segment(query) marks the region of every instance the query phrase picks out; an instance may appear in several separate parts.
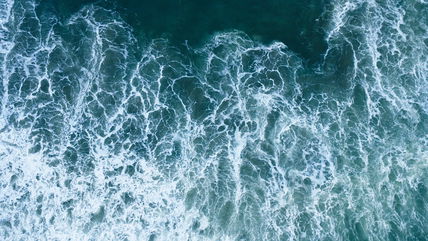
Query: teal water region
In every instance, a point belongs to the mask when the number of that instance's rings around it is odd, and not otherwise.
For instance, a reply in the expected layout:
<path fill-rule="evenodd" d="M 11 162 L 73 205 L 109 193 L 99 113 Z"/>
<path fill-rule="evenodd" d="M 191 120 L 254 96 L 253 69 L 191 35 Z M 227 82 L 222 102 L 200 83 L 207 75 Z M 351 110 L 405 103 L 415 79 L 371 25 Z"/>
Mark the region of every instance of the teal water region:
<path fill-rule="evenodd" d="M 284 43 L 293 51 L 299 54 L 306 59 L 313 62 L 319 59 L 326 49 L 325 37 L 323 28 L 325 20 L 323 13 L 328 2 L 324 0 L 312 0 L 290 1 L 268 0 L 264 1 L 252 0 L 218 0 L 201 2 L 197 0 L 159 0 L 155 1 L 143 0 L 115 0 L 111 1 L 73 0 L 59 1 L 49 0 L 40 2 L 39 9 L 54 11 L 57 16 L 61 16 L 65 19 L 86 4 L 92 3 L 118 11 L 127 23 L 131 25 L 138 35 L 143 35 L 148 39 L 163 37 L 179 45 L 186 42 L 195 45 L 201 44 L 214 33 L 220 31 L 239 30 L 244 32 L 254 39 L 268 44 L 274 41 L 280 41 Z"/>

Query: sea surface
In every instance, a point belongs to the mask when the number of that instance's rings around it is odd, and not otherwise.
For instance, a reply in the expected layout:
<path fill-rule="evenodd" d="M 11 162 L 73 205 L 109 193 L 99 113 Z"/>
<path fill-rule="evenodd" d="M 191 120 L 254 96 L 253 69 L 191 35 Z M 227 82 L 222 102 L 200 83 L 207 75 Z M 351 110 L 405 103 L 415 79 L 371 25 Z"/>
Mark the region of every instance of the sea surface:
<path fill-rule="evenodd" d="M 209 0 L 0 0 L 0 240 L 73 240 L 222 241 L 428 241 L 428 0 Z"/>

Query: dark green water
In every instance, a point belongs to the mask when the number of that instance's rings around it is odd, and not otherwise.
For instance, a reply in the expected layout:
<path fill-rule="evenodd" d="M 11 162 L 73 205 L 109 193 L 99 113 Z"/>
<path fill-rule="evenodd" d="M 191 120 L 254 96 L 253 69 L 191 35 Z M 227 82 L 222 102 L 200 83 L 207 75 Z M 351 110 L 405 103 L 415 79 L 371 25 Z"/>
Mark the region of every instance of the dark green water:
<path fill-rule="evenodd" d="M 187 41 L 191 45 L 201 45 L 215 33 L 220 31 L 241 30 L 254 39 L 268 44 L 274 41 L 282 41 L 292 50 L 313 62 L 320 59 L 321 55 L 326 51 L 325 32 L 323 28 L 327 21 L 324 11 L 327 7 L 326 0 L 309 0 L 293 1 L 269 0 L 265 1 L 251 0 L 219 0 L 203 2 L 195 0 L 166 0 L 150 1 L 146 0 L 80 1 L 57 1 L 50 0 L 41 2 L 39 9 L 49 9 L 64 19 L 67 18 L 84 5 L 95 2 L 99 5 L 119 12 L 126 22 L 131 25 L 136 35 L 148 38 L 167 38 L 176 45 L 181 45 Z"/>
<path fill-rule="evenodd" d="M 283 241 L 288 240 L 428 241 L 428 4 L 425 0 L 312 0 L 290 1 L 220 0 L 98 1 L 0 0 L 0 240 L 200 240 Z"/>

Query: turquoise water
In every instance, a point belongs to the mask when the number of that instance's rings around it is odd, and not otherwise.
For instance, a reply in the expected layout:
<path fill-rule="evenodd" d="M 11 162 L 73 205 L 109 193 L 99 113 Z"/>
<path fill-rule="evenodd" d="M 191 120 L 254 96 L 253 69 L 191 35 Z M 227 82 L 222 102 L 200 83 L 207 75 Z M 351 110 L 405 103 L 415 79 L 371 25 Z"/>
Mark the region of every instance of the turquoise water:
<path fill-rule="evenodd" d="M 0 236 L 2 240 L 157 240 L 428 240 L 428 3 L 424 0 L 376 0 L 285 1 L 221 0 L 208 2 L 185 0 L 135 1 L 106 1 L 0 0 Z"/>

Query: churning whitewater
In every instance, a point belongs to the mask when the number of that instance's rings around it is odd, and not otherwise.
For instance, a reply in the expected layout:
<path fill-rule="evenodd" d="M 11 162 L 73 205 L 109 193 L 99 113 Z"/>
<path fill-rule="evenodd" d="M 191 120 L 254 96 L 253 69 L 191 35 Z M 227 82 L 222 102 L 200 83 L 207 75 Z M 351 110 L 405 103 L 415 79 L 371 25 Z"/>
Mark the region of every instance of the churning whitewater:
<path fill-rule="evenodd" d="M 326 50 L 317 64 L 311 64 L 281 42 L 260 43 L 238 29 L 215 33 L 200 46 L 177 47 L 166 38 L 142 39 L 117 11 L 89 2 L 65 19 L 38 11 L 38 0 L 0 0 L 0 222 L 0 239 L 5 240 L 243 240 L 247 241 L 306 240 L 428 240 L 428 2 L 424 0 L 330 0 L 324 9 Z"/>

